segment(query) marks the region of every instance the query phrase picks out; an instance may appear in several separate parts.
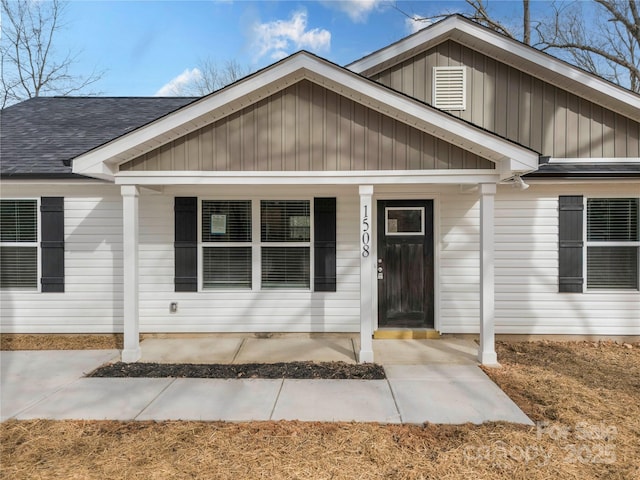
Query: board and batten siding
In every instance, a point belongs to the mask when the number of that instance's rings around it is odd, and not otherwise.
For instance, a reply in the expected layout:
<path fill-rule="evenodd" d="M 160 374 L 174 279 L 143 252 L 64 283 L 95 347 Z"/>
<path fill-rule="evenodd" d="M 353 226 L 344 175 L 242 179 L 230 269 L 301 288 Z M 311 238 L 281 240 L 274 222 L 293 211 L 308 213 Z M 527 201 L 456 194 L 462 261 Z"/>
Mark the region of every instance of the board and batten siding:
<path fill-rule="evenodd" d="M 278 289 L 257 291 L 227 290 L 206 290 L 198 292 L 174 292 L 174 195 L 144 195 L 140 197 L 140 325 L 142 332 L 358 332 L 360 327 L 359 309 L 360 301 L 360 267 L 358 227 L 359 198 L 356 190 L 313 192 L 316 197 L 336 196 L 337 200 L 337 292 L 317 292 L 298 290 Z M 189 189 L 189 195 L 201 198 L 215 198 L 259 201 L 266 198 L 291 199 L 309 198 L 310 193 L 301 188 L 288 190 L 286 196 L 277 197 L 274 190 L 264 190 L 264 197 L 253 187 L 251 195 L 242 195 L 232 188 L 217 187 L 213 189 Z M 171 313 L 169 307 L 171 302 L 178 302 L 177 312 Z M 185 195 L 186 191 L 177 191 L 176 196 Z"/>
<path fill-rule="evenodd" d="M 495 226 L 495 267 L 496 333 L 511 334 L 624 335 L 640 335 L 640 292 L 593 291 L 582 293 L 558 293 L 558 195 L 577 195 L 605 197 L 638 197 L 640 193 L 638 184 L 581 184 L 548 186 L 535 184 L 525 191 L 517 191 L 508 186 L 500 186 L 496 195 Z M 479 203 L 471 196 L 467 199 L 442 196 L 440 248 L 440 279 L 441 285 L 440 324 L 442 333 L 478 333 L 479 279 L 477 242 L 479 233 Z"/>
<path fill-rule="evenodd" d="M 0 290 L 0 301 L 1 331 L 5 333 L 104 333 L 121 332 L 123 321 L 122 290 L 122 203 L 118 187 L 99 185 L 89 186 L 57 185 L 21 185 L 4 181 L 2 188 L 2 198 L 38 198 L 42 196 L 55 196 L 64 197 L 64 236 L 65 292 L 45 293 L 33 291 Z"/>
<path fill-rule="evenodd" d="M 466 109 L 450 113 L 509 139 L 529 147 L 545 156 L 563 158 L 640 157 L 640 119 L 628 118 L 550 84 L 453 41 L 448 40 L 403 62 L 373 75 L 371 79 L 432 105 L 433 66 L 467 66 Z"/>
<path fill-rule="evenodd" d="M 472 169 L 494 169 L 493 163 L 330 91 L 307 80 L 303 80 L 265 99 L 120 166 L 121 171 L 339 171 L 386 170 Z"/>

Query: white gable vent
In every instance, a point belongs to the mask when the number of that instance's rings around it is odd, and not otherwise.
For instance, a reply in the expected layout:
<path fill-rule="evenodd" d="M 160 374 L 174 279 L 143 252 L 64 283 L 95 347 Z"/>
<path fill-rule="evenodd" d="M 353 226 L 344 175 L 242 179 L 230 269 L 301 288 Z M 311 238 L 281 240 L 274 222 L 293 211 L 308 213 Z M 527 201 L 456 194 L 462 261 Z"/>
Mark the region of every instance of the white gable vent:
<path fill-rule="evenodd" d="M 433 67 L 433 103 L 436 108 L 447 110 L 465 110 L 466 106 L 466 69 L 463 67 Z"/>

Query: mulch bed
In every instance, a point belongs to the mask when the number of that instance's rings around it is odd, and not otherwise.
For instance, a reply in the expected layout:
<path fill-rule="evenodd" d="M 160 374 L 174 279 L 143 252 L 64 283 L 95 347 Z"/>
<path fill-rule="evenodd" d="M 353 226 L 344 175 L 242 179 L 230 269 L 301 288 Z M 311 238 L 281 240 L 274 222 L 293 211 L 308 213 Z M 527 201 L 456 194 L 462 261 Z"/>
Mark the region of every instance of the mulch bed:
<path fill-rule="evenodd" d="M 226 379 L 249 378 L 276 379 L 354 379 L 373 380 L 386 379 L 382 365 L 372 364 L 350 364 L 343 362 L 295 362 L 264 364 L 255 363 L 247 364 L 173 364 L 151 363 L 129 363 L 118 362 L 101 366 L 86 376 L 93 377 L 137 377 L 160 378 L 172 377 L 181 378 L 219 378 Z"/>

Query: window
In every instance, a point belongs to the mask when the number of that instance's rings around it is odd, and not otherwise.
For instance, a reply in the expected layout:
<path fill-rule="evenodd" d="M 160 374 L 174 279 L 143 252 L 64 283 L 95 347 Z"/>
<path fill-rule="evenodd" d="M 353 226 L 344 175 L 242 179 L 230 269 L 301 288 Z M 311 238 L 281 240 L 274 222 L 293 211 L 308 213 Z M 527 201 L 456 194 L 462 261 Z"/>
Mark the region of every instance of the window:
<path fill-rule="evenodd" d="M 37 210 L 38 204 L 37 200 L 0 200 L 0 288 L 33 289 L 38 289 L 38 217 Z"/>
<path fill-rule="evenodd" d="M 462 66 L 457 67 L 433 67 L 433 105 L 437 108 L 445 110 L 466 110 L 466 69 Z"/>
<path fill-rule="evenodd" d="M 417 208 L 411 207 L 385 207 L 385 234 L 388 236 L 424 235 L 424 207 Z"/>
<path fill-rule="evenodd" d="M 202 204 L 202 242 L 203 246 L 202 267 L 203 289 L 236 288 L 252 288 L 252 256 L 251 201 L 212 201 L 204 200 Z"/>
<path fill-rule="evenodd" d="M 638 278 L 640 241 L 639 226 L 639 198 L 588 198 L 587 203 L 586 253 L 587 289 L 631 289 L 636 290 L 640 287 Z"/>
<path fill-rule="evenodd" d="M 293 201 L 261 201 L 261 282 L 262 288 L 310 288 L 310 233 L 311 229 L 310 204 L 309 200 Z"/>
<path fill-rule="evenodd" d="M 264 200 L 260 202 L 259 209 L 254 212 L 252 200 L 203 200 L 201 204 L 202 280 L 202 289 L 245 289 L 310 288 L 311 230 L 310 200 Z"/>

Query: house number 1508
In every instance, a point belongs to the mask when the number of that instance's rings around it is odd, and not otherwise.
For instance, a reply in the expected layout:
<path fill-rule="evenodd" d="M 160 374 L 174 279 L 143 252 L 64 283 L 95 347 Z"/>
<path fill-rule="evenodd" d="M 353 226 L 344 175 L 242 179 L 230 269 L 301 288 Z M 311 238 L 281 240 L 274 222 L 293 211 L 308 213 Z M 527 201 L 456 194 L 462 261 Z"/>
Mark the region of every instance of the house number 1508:
<path fill-rule="evenodd" d="M 370 228 L 367 205 L 364 205 L 364 214 L 362 220 L 362 256 L 367 258 L 370 254 L 370 234 L 369 232 Z"/>

